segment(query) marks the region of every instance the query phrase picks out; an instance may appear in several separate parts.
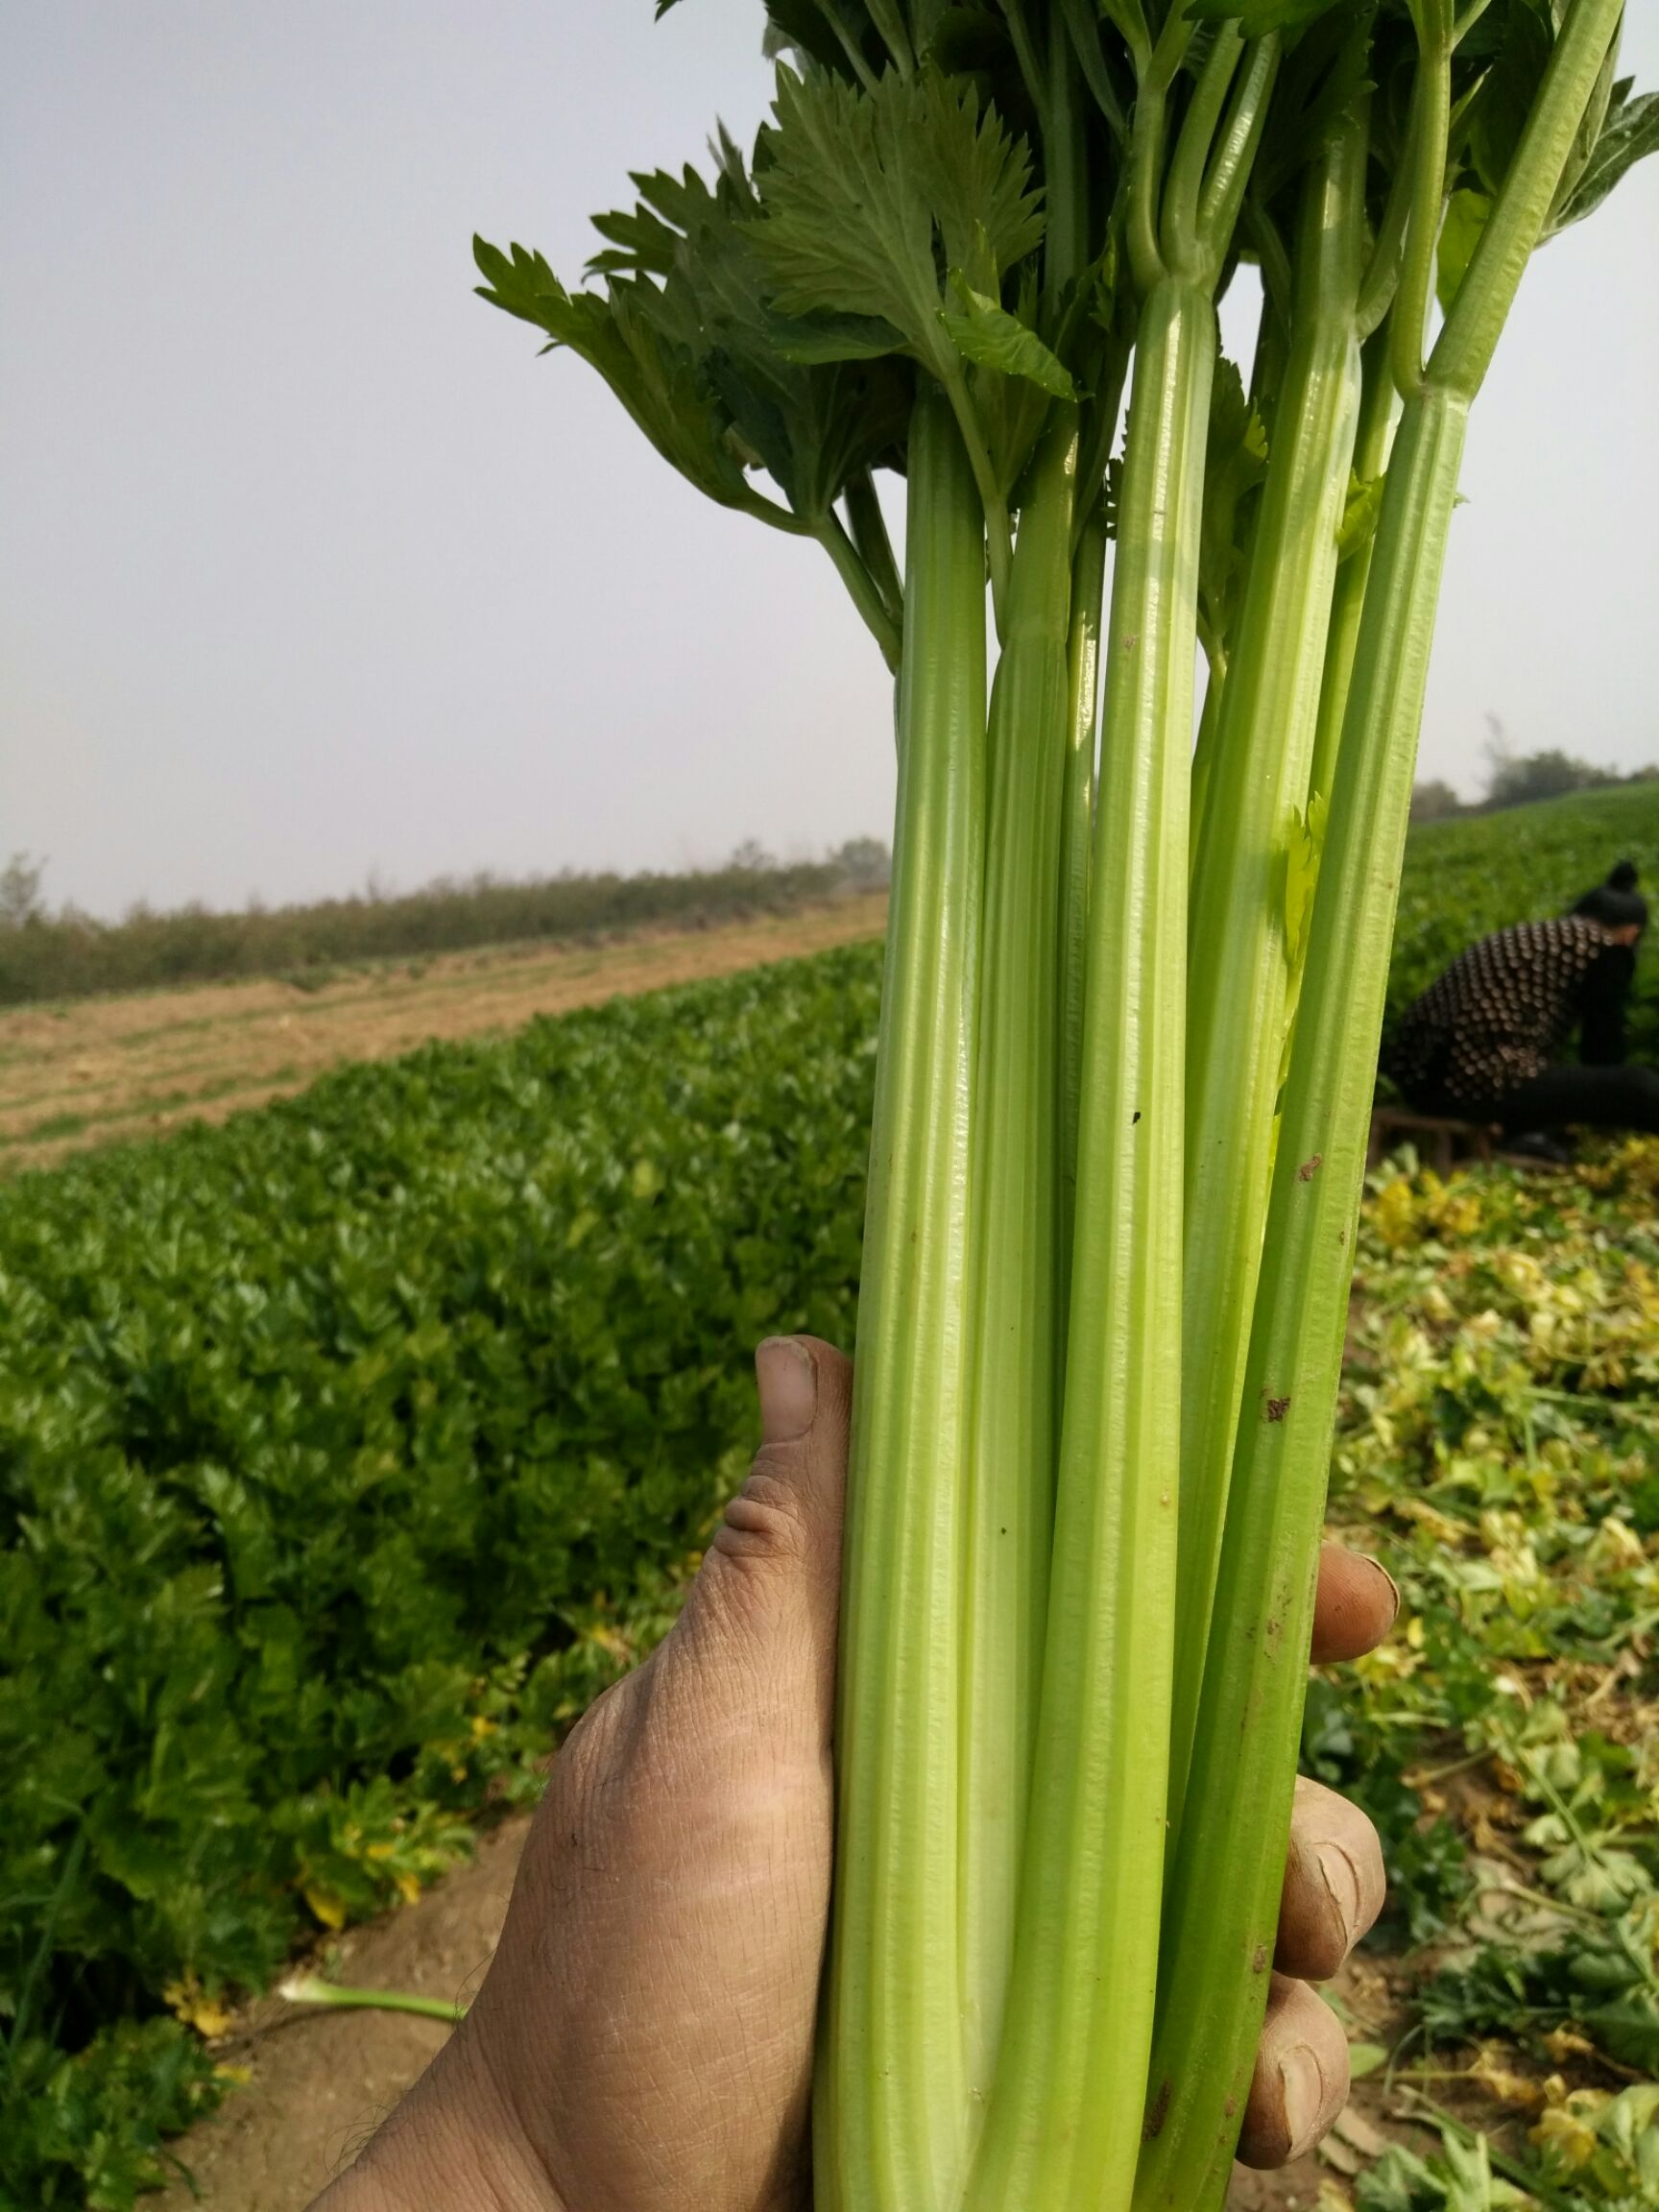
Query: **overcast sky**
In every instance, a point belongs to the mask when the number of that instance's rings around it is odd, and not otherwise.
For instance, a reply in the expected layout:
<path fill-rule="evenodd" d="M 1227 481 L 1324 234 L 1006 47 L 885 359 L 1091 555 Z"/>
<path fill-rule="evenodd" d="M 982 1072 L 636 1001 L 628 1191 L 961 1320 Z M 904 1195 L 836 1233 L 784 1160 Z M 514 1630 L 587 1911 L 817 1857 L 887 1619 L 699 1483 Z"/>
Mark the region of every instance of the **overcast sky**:
<path fill-rule="evenodd" d="M 449 873 L 706 864 L 749 836 L 788 856 L 890 826 L 891 726 L 885 674 L 823 556 L 706 504 L 653 455 L 591 374 L 470 297 L 469 232 L 536 243 L 572 279 L 589 247 L 585 216 L 626 193 L 626 169 L 696 156 L 716 113 L 746 138 L 768 96 L 754 0 L 690 0 L 654 26 L 649 0 L 9 0 L 0 20 L 0 849 L 48 856 L 47 893 L 110 914 L 132 902 L 288 900 Z M 1422 772 L 1475 786 L 1493 712 L 1523 751 L 1552 745 L 1625 766 L 1659 757 L 1649 650 L 1658 609 L 1659 161 L 1535 262 L 1474 422 L 1431 684 Z M 1659 9 L 1644 0 L 1626 36 L 1627 67 L 1659 84 Z"/>

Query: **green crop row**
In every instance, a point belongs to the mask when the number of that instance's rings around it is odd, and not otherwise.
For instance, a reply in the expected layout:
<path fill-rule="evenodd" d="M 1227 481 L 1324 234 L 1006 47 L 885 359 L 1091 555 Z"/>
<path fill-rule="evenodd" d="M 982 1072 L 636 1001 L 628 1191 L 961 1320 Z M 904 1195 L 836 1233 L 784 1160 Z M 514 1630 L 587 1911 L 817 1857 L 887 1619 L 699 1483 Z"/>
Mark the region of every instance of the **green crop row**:
<path fill-rule="evenodd" d="M 0 2099 L 0 2200 L 25 2205 L 123 2202 L 148 2167 L 142 2130 L 105 2145 L 88 2073 L 131 2077 L 163 2050 L 119 2037 L 66 2073 L 60 2055 L 174 1991 L 180 2009 L 270 1976 L 301 1932 L 376 1909 L 453 1857 L 459 1815 L 529 1784 L 528 1761 L 612 1670 L 627 1618 L 697 1544 L 753 1427 L 749 1350 L 771 1331 L 851 1336 L 880 955 L 867 947 L 536 1025 L 505 1046 L 445 1048 L 331 1077 L 300 1100 L 153 1148 L 112 1152 L 0 1192 L 0 1639 L 9 1676 L 0 1704 L 0 2006 L 10 2028 Z"/>

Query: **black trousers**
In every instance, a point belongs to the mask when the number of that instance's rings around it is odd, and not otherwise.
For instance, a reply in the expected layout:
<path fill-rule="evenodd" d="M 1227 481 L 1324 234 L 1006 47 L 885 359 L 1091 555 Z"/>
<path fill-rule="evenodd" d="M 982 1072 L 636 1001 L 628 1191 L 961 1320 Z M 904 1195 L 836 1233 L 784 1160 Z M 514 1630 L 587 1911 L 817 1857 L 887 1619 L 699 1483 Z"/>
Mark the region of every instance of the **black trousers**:
<path fill-rule="evenodd" d="M 1659 1133 L 1659 1070 L 1640 1066 L 1563 1066 L 1545 1069 L 1539 1075 L 1496 1099 L 1454 1102 L 1441 1094 L 1411 1099 L 1419 1111 L 1499 1122 L 1510 1134 L 1571 1126 Z"/>

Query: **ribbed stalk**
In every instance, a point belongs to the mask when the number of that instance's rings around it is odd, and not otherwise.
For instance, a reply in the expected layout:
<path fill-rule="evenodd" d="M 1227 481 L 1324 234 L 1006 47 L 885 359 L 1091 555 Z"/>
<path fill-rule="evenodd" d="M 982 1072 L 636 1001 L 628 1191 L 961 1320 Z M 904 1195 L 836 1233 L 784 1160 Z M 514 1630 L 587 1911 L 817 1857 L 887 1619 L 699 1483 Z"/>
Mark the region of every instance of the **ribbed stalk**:
<path fill-rule="evenodd" d="M 1618 0 L 1574 0 L 1491 222 L 1499 227 L 1470 307 L 1461 293 L 1425 376 L 1407 401 L 1389 469 L 1359 634 L 1286 1088 L 1188 1802 L 1166 1911 L 1167 1970 L 1149 2082 L 1157 2127 L 1143 2153 L 1133 2202 L 1139 2212 L 1214 2212 L 1221 2204 L 1255 2057 L 1275 1936 L 1303 1701 L 1331 1433 L 1346 1321 L 1353 1238 L 1430 649 L 1469 408 L 1552 196 L 1620 15 Z"/>
<path fill-rule="evenodd" d="M 1353 115 L 1320 152 L 1307 182 L 1290 344 L 1239 620 L 1231 642 L 1190 906 L 1181 1508 L 1169 1811 L 1176 1836 L 1197 1707 L 1268 1189 L 1286 1005 L 1285 860 L 1292 814 L 1306 800 L 1359 395 L 1359 357 L 1354 324 L 1364 245 L 1366 123 Z"/>
<path fill-rule="evenodd" d="M 1179 1338 L 1187 820 L 1203 459 L 1217 333 L 1207 290 L 1166 277 L 1152 289 L 1141 317 L 1116 552 L 1096 843 L 1090 895 L 1076 1228 L 1048 1623 L 1031 1810 L 1022 1876 L 1015 1963 L 991 2109 L 965 2201 L 973 2212 L 1094 2212 L 1127 2201 L 1142 2123 L 1143 2061 L 1151 2031 L 1162 1882 L 1177 1466 L 1168 1373 Z"/>
<path fill-rule="evenodd" d="M 904 643 L 899 685 L 899 797 L 859 1310 L 840 1661 L 836 1887 L 827 2013 L 815 2110 L 818 2204 L 829 2212 L 945 2212 L 959 2186 L 970 2121 L 963 2063 L 957 1885 L 965 1373 L 971 1125 L 985 820 L 984 520 L 974 480 L 948 403 L 931 389 L 917 399 L 909 440 Z"/>
<path fill-rule="evenodd" d="M 990 712 L 989 823 L 973 1146 L 966 1617 L 961 1749 L 961 1947 L 969 2097 L 980 2111 L 989 2096 L 1010 1964 L 1041 1674 L 1052 1523 L 1060 1323 L 1060 914 L 1054 889 L 1060 875 L 1070 715 L 1069 627 L 1071 526 L 1078 453 L 1077 408 L 1060 404 L 1045 436 L 1021 518 Z"/>
<path fill-rule="evenodd" d="M 1332 601 L 1313 755 L 1309 784 L 1310 794 L 1330 799 L 1334 787 L 1335 763 L 1355 659 L 1375 536 L 1374 529 L 1339 565 Z M 1354 454 L 1354 471 L 1362 484 L 1376 483 L 1385 472 L 1394 433 L 1396 399 L 1388 360 L 1388 335 L 1385 327 L 1373 335 L 1362 349 L 1360 415 Z"/>
<path fill-rule="evenodd" d="M 1281 1133 L 1188 1796 L 1167 1907 L 1166 1997 L 1150 2074 L 1152 2105 L 1164 2118 L 1143 2154 L 1135 2205 L 1206 2212 L 1222 2201 L 1268 1988 L 1304 1689 L 1330 1428 L 1343 1335 L 1355 1214 L 1424 678 L 1467 409 L 1436 397 L 1409 409 L 1389 474 L 1318 897 Z"/>
<path fill-rule="evenodd" d="M 1060 942 L 1061 1072 L 1061 1255 L 1063 1283 L 1069 1299 L 1071 1238 L 1075 1207 L 1077 1130 L 1082 1066 L 1089 884 L 1094 814 L 1094 774 L 1099 727 L 1099 674 L 1107 529 L 1103 503 L 1097 500 L 1082 529 L 1072 565 L 1070 633 L 1069 653 L 1070 703 L 1063 808 Z"/>

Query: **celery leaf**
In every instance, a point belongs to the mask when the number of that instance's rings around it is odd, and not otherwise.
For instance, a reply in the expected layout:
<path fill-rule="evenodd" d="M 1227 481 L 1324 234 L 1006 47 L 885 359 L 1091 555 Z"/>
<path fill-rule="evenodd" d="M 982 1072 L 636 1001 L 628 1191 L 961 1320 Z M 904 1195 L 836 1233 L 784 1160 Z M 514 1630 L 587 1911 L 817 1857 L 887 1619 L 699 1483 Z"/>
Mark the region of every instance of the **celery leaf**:
<path fill-rule="evenodd" d="M 977 289 L 995 293 L 1003 272 L 1024 257 L 1041 237 L 1042 219 L 1024 147 L 1009 138 L 993 109 L 981 114 L 976 89 L 926 70 L 907 80 L 890 74 L 869 94 L 826 76 L 805 80 L 780 69 L 775 126 L 766 132 L 766 161 L 756 180 L 766 218 L 757 240 L 774 281 L 775 304 L 786 314 L 869 317 L 894 325 L 920 358 L 937 371 L 948 371 L 955 353 L 941 324 L 940 247 L 948 266 L 965 269 Z"/>
<path fill-rule="evenodd" d="M 748 490 L 740 463 L 731 449 L 716 410 L 689 361 L 637 311 L 624 285 L 613 283 L 608 294 L 565 292 L 541 255 L 514 244 L 509 256 L 482 239 L 474 239 L 474 256 L 486 281 L 478 293 L 493 305 L 546 331 L 553 346 L 566 348 L 595 369 L 657 449 L 694 485 L 722 505 L 748 505 Z"/>
<path fill-rule="evenodd" d="M 1638 161 L 1659 151 L 1659 92 L 1649 92 L 1631 98 L 1629 79 L 1615 86 L 1604 123 L 1586 162 L 1563 206 L 1551 217 L 1551 234 L 1579 221 L 1595 210 Z"/>
<path fill-rule="evenodd" d="M 943 311 L 944 325 L 964 359 L 1012 377 L 1027 379 L 1054 397 L 1075 400 L 1078 390 L 1069 371 L 1033 330 L 982 293 L 975 291 L 958 272 L 952 272 L 950 288 L 958 307 Z"/>

